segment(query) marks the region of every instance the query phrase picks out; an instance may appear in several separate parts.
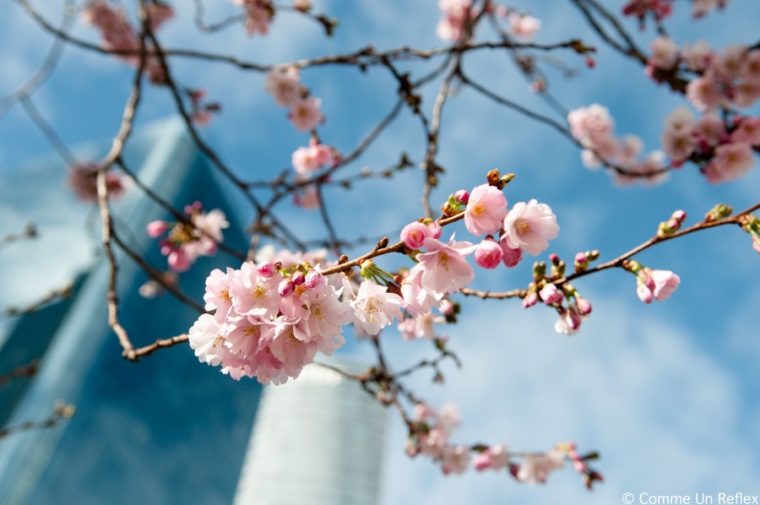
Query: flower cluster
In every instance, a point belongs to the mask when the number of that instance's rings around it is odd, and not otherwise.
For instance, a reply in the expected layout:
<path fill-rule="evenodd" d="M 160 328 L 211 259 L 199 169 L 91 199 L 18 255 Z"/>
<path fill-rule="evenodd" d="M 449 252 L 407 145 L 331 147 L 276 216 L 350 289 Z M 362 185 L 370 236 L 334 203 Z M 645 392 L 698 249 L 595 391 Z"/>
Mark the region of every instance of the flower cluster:
<path fill-rule="evenodd" d="M 666 175 L 664 157 L 663 152 L 655 151 L 643 159 L 638 159 L 643 147 L 640 137 L 628 136 L 622 139 L 616 137 L 614 131 L 614 121 L 606 108 L 597 103 L 571 111 L 568 115 L 568 122 L 573 136 L 584 148 L 581 156 L 584 163 L 588 168 L 594 169 L 599 167 L 603 164 L 613 165 L 620 169 L 614 172 L 617 182 L 624 184 L 629 183 L 642 178 L 648 182 L 654 183 L 663 181 Z"/>
<path fill-rule="evenodd" d="M 406 452 L 412 457 L 422 455 L 430 458 L 440 465 L 444 474 L 462 474 L 471 466 L 477 471 L 501 471 L 507 468 L 511 475 L 519 482 L 534 484 L 544 484 L 551 473 L 564 467 L 566 461 L 570 462 L 575 470 L 583 476 L 589 489 L 595 483 L 603 480 L 603 476 L 590 467 L 588 462 L 598 458 L 598 453 L 579 454 L 575 443 L 560 443 L 547 452 L 539 453 L 515 454 L 510 452 L 506 446 L 501 444 L 468 446 L 450 443 L 452 432 L 460 425 L 460 416 L 455 405 L 447 404 L 437 411 L 421 401 L 415 405 Z"/>
<path fill-rule="evenodd" d="M 67 183 L 74 192 L 77 198 L 84 202 L 95 202 L 98 198 L 97 183 L 98 165 L 93 163 L 76 163 L 70 167 Z M 126 189 L 126 181 L 123 175 L 110 169 L 105 176 L 107 190 L 109 198 L 118 198 L 122 196 Z"/>
<path fill-rule="evenodd" d="M 223 241 L 222 230 L 230 226 L 224 214 L 220 209 L 214 209 L 205 213 L 200 202 L 195 202 L 191 205 L 187 205 L 184 210 L 186 219 L 175 223 L 159 220 L 150 222 L 147 226 L 146 231 L 150 237 L 155 238 L 167 234 L 166 238 L 161 241 L 161 253 L 166 256 L 169 268 L 176 272 L 183 272 L 188 270 L 198 257 L 215 255 L 217 248 L 217 244 Z"/>
<path fill-rule="evenodd" d="M 674 0 L 630 0 L 623 6 L 623 13 L 624 15 L 638 18 L 643 28 L 647 16 L 651 16 L 658 22 L 660 22 L 672 14 Z M 691 0 L 692 6 L 692 16 L 696 18 L 700 18 L 706 15 L 715 8 L 724 8 L 727 4 L 729 0 Z"/>
<path fill-rule="evenodd" d="M 680 283 L 680 277 L 672 271 L 664 270 L 653 270 L 643 266 L 639 262 L 632 260 L 628 260 L 622 267 L 636 276 L 637 295 L 642 302 L 648 304 L 655 300 L 662 301 L 670 297 L 675 291 Z"/>
<path fill-rule="evenodd" d="M 274 3 L 270 0 L 234 0 L 235 4 L 241 6 L 245 12 L 245 21 L 244 19 L 245 28 L 249 36 L 256 34 L 266 35 L 269 30 L 269 26 L 275 15 L 275 10 Z"/>
<path fill-rule="evenodd" d="M 566 265 L 557 254 L 550 254 L 551 270 L 547 273 L 547 265 L 543 262 L 534 263 L 533 274 L 533 281 L 529 284 L 522 302 L 524 308 L 529 308 L 540 302 L 556 311 L 558 315 L 554 328 L 556 332 L 566 335 L 572 335 L 579 330 L 584 319 L 592 313 L 592 305 L 587 299 L 583 298 L 576 288 L 568 282 L 564 282 Z M 590 263 L 599 257 L 598 251 L 576 253 L 574 264 L 576 273 L 587 269 Z"/>
<path fill-rule="evenodd" d="M 647 69 L 649 75 L 658 81 L 668 81 L 680 70 L 698 74 L 698 77 L 687 83 L 686 94 L 691 103 L 702 112 L 710 112 L 720 107 L 730 109 L 734 107 L 745 108 L 751 107 L 760 97 L 760 50 L 741 45 L 729 46 L 721 52 L 714 51 L 706 42 L 702 41 L 679 48 L 677 44 L 669 38 L 662 36 L 654 40 L 651 47 L 652 52 Z"/>
<path fill-rule="evenodd" d="M 728 124 L 721 117 L 712 113 L 703 115 L 698 121 L 687 108 L 678 108 L 672 112 L 666 121 L 666 126 L 662 136 L 663 149 L 672 158 L 675 165 L 679 165 L 690 159 L 697 163 L 709 182 L 716 183 L 734 180 L 745 175 L 754 165 L 753 149 L 760 146 L 760 117 L 735 116 Z"/>
<path fill-rule="evenodd" d="M 214 312 L 202 314 L 189 331 L 189 342 L 199 360 L 213 366 L 221 366 L 221 371 L 237 380 L 244 376 L 257 378 L 258 382 L 280 384 L 298 376 L 305 365 L 312 361 L 317 352 L 331 353 L 343 345 L 342 326 L 350 320 L 350 310 L 347 302 L 341 299 L 343 288 L 332 284 L 307 262 L 288 266 L 283 263 L 264 262 L 245 262 L 239 269 L 213 270 L 207 279 L 204 298 L 206 310 Z"/>
<path fill-rule="evenodd" d="M 290 108 L 288 117 L 297 129 L 303 131 L 310 131 L 325 120 L 321 110 L 321 99 L 309 95 L 308 89 L 300 83 L 298 68 L 291 66 L 287 67 L 278 67 L 269 72 L 266 79 L 266 89 L 272 94 L 279 105 Z"/>
<path fill-rule="evenodd" d="M 136 32 L 127 19 L 124 9 L 113 5 L 107 0 L 91 0 L 82 11 L 82 18 L 84 22 L 97 28 L 101 32 L 104 48 L 116 52 L 118 57 L 135 66 L 139 65 L 140 40 Z M 174 10 L 168 5 L 156 1 L 146 3 L 145 9 L 152 31 L 157 29 L 174 16 Z M 157 57 L 153 56 L 146 59 L 145 70 L 152 82 L 159 84 L 165 81 L 164 70 Z"/>
<path fill-rule="evenodd" d="M 443 474 L 462 474 L 468 469 L 472 457 L 470 448 L 464 445 L 454 445 L 449 442 L 449 438 L 460 423 L 459 413 L 455 405 L 447 404 L 437 411 L 423 403 L 418 403 L 415 407 L 413 423 L 415 429 L 411 431 L 407 446 L 407 454 L 413 457 L 422 454 L 441 464 Z"/>
<path fill-rule="evenodd" d="M 672 14 L 672 6 L 673 0 L 631 0 L 623 6 L 623 15 L 630 16 L 638 18 L 643 27 L 647 16 L 651 15 L 658 23 Z"/>

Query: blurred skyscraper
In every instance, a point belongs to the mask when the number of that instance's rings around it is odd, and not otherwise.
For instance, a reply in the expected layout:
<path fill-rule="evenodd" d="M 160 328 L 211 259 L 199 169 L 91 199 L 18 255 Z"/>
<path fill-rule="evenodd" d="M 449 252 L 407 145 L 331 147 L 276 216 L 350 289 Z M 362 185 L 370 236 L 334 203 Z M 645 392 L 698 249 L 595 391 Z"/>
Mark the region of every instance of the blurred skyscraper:
<path fill-rule="evenodd" d="M 13 231 L 27 219 L 36 222 L 41 238 L 0 251 L 0 272 L 7 294 L 0 298 L 3 307 L 16 302 L 11 294 L 37 295 L 57 286 L 60 278 L 78 279 L 72 296 L 0 328 L 0 373 L 33 359 L 40 359 L 40 371 L 30 379 L 17 379 L 0 391 L 0 417 L 5 427 L 47 418 L 58 400 L 77 405 L 77 416 L 53 428 L 21 432 L 0 440 L 0 501 L 3 505 L 50 504 L 228 504 L 233 501 L 262 388 L 254 379 L 237 382 L 198 362 L 187 345 L 166 349 L 135 364 L 122 359 L 119 344 L 107 324 L 105 297 L 109 268 L 99 251 L 97 222 L 88 207 L 65 195 L 66 166 L 56 158 L 0 173 L 0 232 Z M 222 208 L 232 225 L 225 233 L 225 243 L 241 251 L 248 245 L 243 230 L 247 218 L 233 199 L 236 194 L 199 153 L 179 122 L 157 124 L 131 143 L 125 155 L 127 165 L 139 173 L 140 179 L 176 208 L 200 199 L 206 209 Z M 348 421 L 361 403 L 345 384 L 332 391 L 312 382 L 310 371 L 302 386 L 296 384 L 285 392 L 307 387 L 327 398 L 321 406 L 308 397 L 295 401 L 292 408 L 299 414 L 290 416 L 281 411 L 277 418 L 294 433 L 316 433 L 323 442 L 348 440 L 372 450 L 378 466 L 381 433 Z M 137 346 L 187 331 L 198 314 L 168 295 L 147 301 L 136 293 L 148 277 L 128 257 L 120 256 L 121 319 Z M 154 265 L 165 264 L 156 242 L 145 235 L 145 223 L 170 216 L 135 187 L 117 205 L 117 227 L 131 245 Z M 321 489 L 350 487 L 351 475 L 341 465 L 330 472 L 325 467 L 341 463 L 335 452 L 314 444 L 300 453 L 283 453 L 289 466 L 305 464 L 314 469 L 312 480 L 321 480 Z M 196 300 L 201 300 L 206 272 L 239 261 L 219 252 L 214 258 L 203 258 L 179 280 L 181 288 Z M 356 473 L 357 487 L 376 497 L 377 480 L 365 480 L 376 471 Z M 375 503 L 371 501 L 346 501 L 342 492 L 332 501 L 279 501 L 275 503 Z M 88 154 L 96 158 L 102 150 L 92 148 Z M 285 474 L 268 474 L 285 482 Z M 382 431 L 382 422 L 370 424 Z M 267 414 L 259 424 L 267 425 Z"/>

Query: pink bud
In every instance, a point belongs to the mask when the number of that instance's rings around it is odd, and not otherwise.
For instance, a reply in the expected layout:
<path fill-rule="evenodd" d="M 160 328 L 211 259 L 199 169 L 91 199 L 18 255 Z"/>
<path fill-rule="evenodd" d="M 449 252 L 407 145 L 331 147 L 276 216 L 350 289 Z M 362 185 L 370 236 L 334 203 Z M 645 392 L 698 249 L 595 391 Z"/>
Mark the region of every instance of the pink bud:
<path fill-rule="evenodd" d="M 502 259 L 502 250 L 500 245 L 493 240 L 487 240 L 482 241 L 477 247 L 474 253 L 476 263 L 483 268 L 492 269 L 497 267 Z"/>
<path fill-rule="evenodd" d="M 580 264 L 584 264 L 587 262 L 587 258 L 585 253 L 583 252 L 578 252 L 575 256 L 575 260 L 574 258 L 575 263 Z"/>
<path fill-rule="evenodd" d="M 553 284 L 549 283 L 544 286 L 541 290 L 539 294 L 541 299 L 548 305 L 552 305 L 560 303 L 564 297 L 563 293 Z"/>
<path fill-rule="evenodd" d="M 167 260 L 169 267 L 173 270 L 178 272 L 182 272 L 188 270 L 190 265 L 189 259 L 185 253 L 180 249 L 176 249 L 169 253 Z"/>
<path fill-rule="evenodd" d="M 273 276 L 276 272 L 276 266 L 272 263 L 267 261 L 261 263 L 256 267 L 257 273 L 263 277 L 268 278 Z"/>
<path fill-rule="evenodd" d="M 502 250 L 502 260 L 505 265 L 510 268 L 515 267 L 521 261 L 522 257 L 522 250 L 518 248 L 519 249 L 513 249 L 509 246 L 506 238 L 501 238 L 500 243 Z"/>
<path fill-rule="evenodd" d="M 309 288 L 314 288 L 320 283 L 322 276 L 320 273 L 315 270 L 310 270 L 307 274 L 305 278 L 305 285 Z"/>
<path fill-rule="evenodd" d="M 584 316 L 591 314 L 592 310 L 592 306 L 590 302 L 584 298 L 577 296 L 576 299 L 576 305 L 579 313 Z"/>
<path fill-rule="evenodd" d="M 165 222 L 160 220 L 156 220 L 149 223 L 146 227 L 147 234 L 152 238 L 156 238 L 163 234 L 168 228 L 168 224 Z"/>
<path fill-rule="evenodd" d="M 303 273 L 299 271 L 298 271 L 291 275 L 290 279 L 291 283 L 292 283 L 297 286 L 303 284 L 305 280 L 305 277 Z"/>
<path fill-rule="evenodd" d="M 534 291 L 530 291 L 523 300 L 522 304 L 524 308 L 528 308 L 533 306 L 534 305 L 538 302 L 538 296 L 536 292 Z"/>
<path fill-rule="evenodd" d="M 459 202 L 465 204 L 469 201 L 469 194 L 466 190 L 462 189 L 459 189 L 454 195 L 455 199 Z"/>
<path fill-rule="evenodd" d="M 681 223 L 685 220 L 687 216 L 684 210 L 678 210 L 673 213 L 672 218 L 680 223 Z"/>
<path fill-rule="evenodd" d="M 580 328 L 582 321 L 580 315 L 573 310 L 568 310 L 564 317 L 566 323 L 568 327 L 571 331 L 576 331 Z"/>
<path fill-rule="evenodd" d="M 278 295 L 282 297 L 289 296 L 294 290 L 294 284 L 287 279 L 283 279 L 278 286 Z"/>
<path fill-rule="evenodd" d="M 483 471 L 489 469 L 491 466 L 491 456 L 486 451 L 477 455 L 473 459 L 473 467 L 478 471 Z"/>
<path fill-rule="evenodd" d="M 426 225 L 417 221 L 410 223 L 403 228 L 401 232 L 401 240 L 403 241 L 407 248 L 414 250 L 421 249 L 426 238 L 431 237 L 433 231 Z"/>

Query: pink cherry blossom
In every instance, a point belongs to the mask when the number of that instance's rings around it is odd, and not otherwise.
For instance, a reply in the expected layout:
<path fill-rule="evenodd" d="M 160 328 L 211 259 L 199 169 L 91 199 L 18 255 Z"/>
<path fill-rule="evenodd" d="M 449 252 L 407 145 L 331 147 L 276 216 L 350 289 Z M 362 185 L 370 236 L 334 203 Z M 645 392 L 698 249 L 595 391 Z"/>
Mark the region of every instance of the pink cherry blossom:
<path fill-rule="evenodd" d="M 693 44 L 685 44 L 681 52 L 681 55 L 687 66 L 690 70 L 698 72 L 704 72 L 711 65 L 714 55 L 712 50 L 706 41 L 699 41 Z"/>
<path fill-rule="evenodd" d="M 445 323 L 445 318 L 436 315 L 431 311 L 404 319 L 398 325 L 398 330 L 405 339 L 409 340 L 425 338 L 433 340 L 436 336 L 434 323 Z"/>
<path fill-rule="evenodd" d="M 673 68 L 677 65 L 679 57 L 679 49 L 677 44 L 671 39 L 667 37 L 661 36 L 653 40 L 650 48 L 651 52 L 650 57 L 649 64 L 659 69 L 665 70 L 669 70 Z"/>
<path fill-rule="evenodd" d="M 327 164 L 333 162 L 334 156 L 334 150 L 329 146 L 320 143 L 314 138 L 312 138 L 308 147 L 301 147 L 292 153 L 292 163 L 295 170 L 300 176 L 307 176 Z"/>
<path fill-rule="evenodd" d="M 548 247 L 548 241 L 557 237 L 559 233 L 559 226 L 556 221 L 556 217 L 549 206 L 533 199 L 528 202 L 518 202 L 507 215 L 504 221 L 504 236 L 506 237 L 508 246 L 514 249 L 519 248 L 532 255 L 538 255 Z"/>
<path fill-rule="evenodd" d="M 726 135 L 725 125 L 722 119 L 715 113 L 710 113 L 702 116 L 697 123 L 693 131 L 693 133 L 698 142 L 712 146 L 716 146 L 723 140 Z"/>
<path fill-rule="evenodd" d="M 445 446 L 442 456 L 442 469 L 444 474 L 460 474 L 465 472 L 469 466 L 471 457 L 469 449 L 466 446 L 460 445 L 454 446 Z"/>
<path fill-rule="evenodd" d="M 677 288 L 680 283 L 680 277 L 671 271 L 661 270 L 652 270 L 650 275 L 654 283 L 653 294 L 658 301 L 662 301 L 670 297 Z"/>
<path fill-rule="evenodd" d="M 541 27 L 541 21 L 538 19 L 526 14 L 521 14 L 514 12 L 510 12 L 508 16 L 508 20 L 512 34 L 516 37 L 526 40 L 532 39 Z"/>
<path fill-rule="evenodd" d="M 204 213 L 199 202 L 195 204 L 186 206 L 187 222 L 178 222 L 170 228 L 167 222 L 163 226 L 155 222 L 150 224 L 147 229 L 149 235 L 156 238 L 168 229 L 168 238 L 161 243 L 161 253 L 166 256 L 169 267 L 176 272 L 185 272 L 201 256 L 211 256 L 215 254 L 217 249 L 217 243 L 223 240 L 222 230 L 230 226 L 224 213 L 219 208 Z"/>
<path fill-rule="evenodd" d="M 369 280 L 365 280 L 361 284 L 354 299 L 351 303 L 353 313 L 354 325 L 361 328 L 364 333 L 371 335 L 376 335 L 384 328 L 390 325 L 394 319 L 400 319 L 403 301 L 399 295 L 387 292 L 387 288 Z"/>
<path fill-rule="evenodd" d="M 266 88 L 268 92 L 272 94 L 279 105 L 286 107 L 291 107 L 307 92 L 299 81 L 299 71 L 297 67 L 291 66 L 286 67 L 277 67 L 273 69 L 267 74 L 266 81 Z"/>
<path fill-rule="evenodd" d="M 750 145 L 760 145 L 760 117 L 743 117 L 739 122 L 739 126 L 731 133 L 731 141 L 734 143 L 746 143 Z"/>
<path fill-rule="evenodd" d="M 687 86 L 687 97 L 695 107 L 704 112 L 708 112 L 716 108 L 723 100 L 721 93 L 716 82 L 710 76 L 702 76 L 691 81 Z"/>
<path fill-rule="evenodd" d="M 319 208 L 320 204 L 319 194 L 316 185 L 312 184 L 308 184 L 294 193 L 293 202 L 300 207 L 307 209 L 315 209 Z"/>
<path fill-rule="evenodd" d="M 216 268 L 211 271 L 205 282 L 206 289 L 204 295 L 205 309 L 208 311 L 215 311 L 214 318 L 221 323 L 225 321 L 232 306 L 232 301 L 230 293 L 229 276 L 232 270 L 228 268 L 226 273 Z"/>
<path fill-rule="evenodd" d="M 544 455 L 527 455 L 520 464 L 515 474 L 518 481 L 534 484 L 542 484 L 546 482 L 550 473 L 563 467 L 564 456 L 559 452 L 554 450 Z"/>
<path fill-rule="evenodd" d="M 248 35 L 253 35 L 257 33 L 264 35 L 268 34 L 269 26 L 275 14 L 274 4 L 269 0 L 233 0 L 236 4 L 244 8 L 245 12 L 245 27 Z"/>
<path fill-rule="evenodd" d="M 485 450 L 477 455 L 473 459 L 473 465 L 475 469 L 479 471 L 490 470 L 499 471 L 506 467 L 509 462 L 509 453 L 504 445 L 496 445 L 489 447 Z"/>
<path fill-rule="evenodd" d="M 199 360 L 213 366 L 217 366 L 221 363 L 223 359 L 227 359 L 231 355 L 225 345 L 226 339 L 223 334 L 224 330 L 211 314 L 202 314 L 190 329 L 188 333 L 190 346 L 194 351 Z"/>
<path fill-rule="evenodd" d="M 437 35 L 444 40 L 458 41 L 463 37 L 465 28 L 468 20 L 475 18 L 475 13 L 472 4 L 472 0 L 439 0 L 439 7 L 442 12 L 443 16 L 437 27 Z"/>
<path fill-rule="evenodd" d="M 487 239 L 478 244 L 474 252 L 474 257 L 477 264 L 483 268 L 492 269 L 497 267 L 502 262 L 502 249 L 499 243 L 493 240 Z"/>
<path fill-rule="evenodd" d="M 97 181 L 98 165 L 93 163 L 78 163 L 71 166 L 67 182 L 68 186 L 72 189 L 78 199 L 84 202 L 96 202 L 98 198 Z M 127 188 L 127 182 L 121 173 L 110 170 L 105 175 L 109 199 L 118 199 L 123 195 Z"/>
<path fill-rule="evenodd" d="M 465 210 L 465 215 L 464 219 L 467 230 L 474 235 L 479 235 L 495 233 L 501 230 L 502 223 L 507 213 L 507 201 L 502 191 L 495 187 L 487 184 L 483 184 L 474 188 L 470 194 Z"/>
<path fill-rule="evenodd" d="M 439 296 L 458 291 L 468 285 L 474 277 L 474 271 L 465 259 L 465 255 L 472 252 L 472 245 L 468 242 L 457 242 L 453 241 L 447 244 L 442 243 L 435 239 L 427 238 L 424 245 L 429 252 L 417 255 L 419 265 L 422 269 L 421 282 L 422 286 Z"/>
<path fill-rule="evenodd" d="M 743 176 L 751 169 L 754 164 L 754 158 L 752 148 L 748 143 L 734 143 L 732 144 L 725 144 L 716 148 L 714 158 L 707 166 L 704 171 L 706 178 L 712 183 L 716 183 L 729 181 L 737 179 Z"/>
<path fill-rule="evenodd" d="M 403 280 L 401 284 L 401 293 L 404 300 L 405 308 L 411 315 L 416 316 L 426 313 L 433 307 L 439 303 L 440 297 L 427 288 L 422 286 L 422 280 L 425 270 L 423 266 L 418 263 L 409 272 Z"/>
<path fill-rule="evenodd" d="M 321 100 L 314 97 L 303 97 L 297 99 L 291 103 L 290 108 L 289 117 L 297 129 L 304 131 L 310 131 L 325 119 L 321 111 Z"/>
<path fill-rule="evenodd" d="M 255 265 L 251 262 L 244 262 L 239 269 L 230 274 L 228 286 L 228 295 L 232 305 L 240 316 L 251 316 L 267 318 L 276 316 L 279 310 L 280 297 L 278 291 L 278 279 L 273 276 L 268 277 L 261 275 Z"/>

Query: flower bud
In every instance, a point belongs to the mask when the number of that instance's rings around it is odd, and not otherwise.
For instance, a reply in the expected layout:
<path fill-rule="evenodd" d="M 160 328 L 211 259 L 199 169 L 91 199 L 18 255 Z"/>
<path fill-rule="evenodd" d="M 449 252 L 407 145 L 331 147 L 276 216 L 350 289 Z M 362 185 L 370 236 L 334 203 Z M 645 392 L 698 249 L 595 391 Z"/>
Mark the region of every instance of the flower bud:
<path fill-rule="evenodd" d="M 576 306 L 580 315 L 585 316 L 591 314 L 592 310 L 592 306 L 590 302 L 584 298 L 580 297 L 581 296 L 576 296 Z"/>
<path fill-rule="evenodd" d="M 454 193 L 454 198 L 459 202 L 465 204 L 469 201 L 469 194 L 466 190 L 462 189 L 461 189 Z"/>
<path fill-rule="evenodd" d="M 310 270 L 306 275 L 305 280 L 305 284 L 308 288 L 312 288 L 316 287 L 319 283 L 322 277 L 320 273 L 315 270 Z"/>
<path fill-rule="evenodd" d="M 500 245 L 493 240 L 485 239 L 477 247 L 474 253 L 475 260 L 478 265 L 484 268 L 491 269 L 496 268 L 502 260 L 502 249 Z"/>
<path fill-rule="evenodd" d="M 283 279 L 278 286 L 278 295 L 282 297 L 288 296 L 293 293 L 295 285 L 287 279 Z"/>
<path fill-rule="evenodd" d="M 256 268 L 257 273 L 263 277 L 268 278 L 272 277 L 276 272 L 276 266 L 272 263 L 267 261 L 259 264 Z"/>
<path fill-rule="evenodd" d="M 543 287 L 539 293 L 541 300 L 548 305 L 554 305 L 559 303 L 563 300 L 564 296 L 562 292 L 552 283 L 548 283 Z"/>
<path fill-rule="evenodd" d="M 305 280 L 305 276 L 301 271 L 297 271 L 291 275 L 290 280 L 295 286 L 303 284 Z"/>
<path fill-rule="evenodd" d="M 718 204 L 711 209 L 705 216 L 704 222 L 713 222 L 722 219 L 731 215 L 734 209 L 730 206 L 725 204 Z"/>
<path fill-rule="evenodd" d="M 535 305 L 538 301 L 538 296 L 535 290 L 530 290 L 523 300 L 522 304 L 524 309 L 525 308 L 529 308 Z"/>
<path fill-rule="evenodd" d="M 146 227 L 147 234 L 152 238 L 156 238 L 166 232 L 168 228 L 168 224 L 164 221 L 156 220 L 149 223 Z"/>

